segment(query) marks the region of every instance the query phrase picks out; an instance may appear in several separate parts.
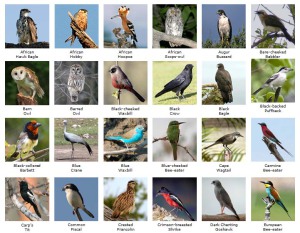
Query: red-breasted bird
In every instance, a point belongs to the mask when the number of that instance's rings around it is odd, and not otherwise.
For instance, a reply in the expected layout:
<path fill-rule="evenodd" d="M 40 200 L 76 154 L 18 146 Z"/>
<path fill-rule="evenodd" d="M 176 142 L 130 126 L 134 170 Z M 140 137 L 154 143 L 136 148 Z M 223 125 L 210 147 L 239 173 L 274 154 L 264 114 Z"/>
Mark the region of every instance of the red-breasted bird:
<path fill-rule="evenodd" d="M 191 220 L 191 221 L 195 221 L 195 220 L 185 207 L 183 205 L 182 201 L 174 194 L 171 191 L 164 187 L 161 187 L 159 191 L 157 192 L 156 197 L 160 195 L 164 197 L 165 201 L 172 207 L 174 207 L 174 209 L 178 209 L 185 212 Z"/>
<path fill-rule="evenodd" d="M 35 153 L 34 151 L 34 147 L 37 146 L 38 142 L 38 128 L 42 125 L 35 120 L 31 120 L 31 121 L 26 123 L 23 130 L 20 134 L 18 139 L 15 152 L 11 155 L 12 158 L 17 157 L 20 153 L 20 158 L 22 158 L 22 155 L 27 153 L 30 152 Z"/>
<path fill-rule="evenodd" d="M 264 136 L 270 140 L 275 143 L 282 149 L 287 152 L 290 156 L 294 156 L 282 146 L 281 143 L 271 131 L 270 131 L 265 123 L 258 123 L 260 126 L 261 124 L 261 128 Z"/>
<path fill-rule="evenodd" d="M 280 196 L 278 192 L 275 188 L 272 182 L 270 181 L 259 181 L 264 184 L 266 189 L 265 190 L 269 198 L 272 202 L 275 202 L 283 208 L 289 217 L 291 220 L 291 218 L 288 212 L 287 208 L 286 208 L 281 200 Z"/>
<path fill-rule="evenodd" d="M 118 65 L 115 65 L 111 67 L 109 71 L 111 76 L 112 86 L 120 90 L 121 89 L 125 89 L 131 92 L 142 102 L 146 101 L 145 100 L 138 92 L 134 90 L 132 83 L 130 81 L 127 76 Z"/>

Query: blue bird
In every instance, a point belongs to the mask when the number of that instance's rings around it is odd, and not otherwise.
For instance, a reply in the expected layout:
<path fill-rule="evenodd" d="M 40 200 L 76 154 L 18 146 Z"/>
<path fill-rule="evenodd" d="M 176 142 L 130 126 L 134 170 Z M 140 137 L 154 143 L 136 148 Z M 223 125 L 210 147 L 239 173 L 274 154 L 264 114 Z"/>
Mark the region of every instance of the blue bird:
<path fill-rule="evenodd" d="M 136 143 L 140 141 L 143 137 L 144 128 L 142 125 L 138 125 L 133 129 L 132 129 L 124 134 L 120 136 L 108 136 L 104 138 L 107 140 L 116 141 L 120 141 L 124 143 L 128 150 L 128 144 Z"/>

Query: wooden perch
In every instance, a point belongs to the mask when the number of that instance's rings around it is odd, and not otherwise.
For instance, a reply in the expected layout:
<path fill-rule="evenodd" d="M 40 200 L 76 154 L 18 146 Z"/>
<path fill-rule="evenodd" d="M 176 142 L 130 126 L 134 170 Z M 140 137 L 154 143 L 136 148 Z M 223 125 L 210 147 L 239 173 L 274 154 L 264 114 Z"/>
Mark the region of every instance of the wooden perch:
<path fill-rule="evenodd" d="M 16 44 L 10 43 L 5 43 L 5 48 L 49 48 L 49 43 L 47 42 L 38 42 L 30 44 L 29 45 L 25 43 L 20 43 Z"/>
<path fill-rule="evenodd" d="M 280 162 L 284 162 L 284 160 L 280 154 L 279 153 L 277 149 L 276 144 L 272 143 L 269 139 L 264 136 L 263 137 L 262 141 L 263 139 L 263 141 L 266 145 L 270 151 L 270 153 L 274 155 L 276 159 Z"/>
<path fill-rule="evenodd" d="M 34 159 L 39 158 L 49 155 L 49 148 L 45 148 L 47 149 L 43 149 L 34 153 L 30 152 L 28 153 L 26 157 L 22 158 L 22 159 L 20 158 L 16 160 L 13 161 L 17 162 L 21 162 L 26 161 L 32 157 L 36 158 Z"/>
<path fill-rule="evenodd" d="M 36 99 L 33 99 L 29 96 L 25 96 L 19 93 L 17 95 L 17 101 L 18 105 L 38 105 L 38 103 Z"/>
<path fill-rule="evenodd" d="M 124 216 L 120 216 L 117 218 L 113 218 L 111 217 L 113 212 L 113 210 L 108 207 L 109 206 L 104 205 L 104 221 L 128 221 L 127 218 L 123 217 Z"/>
<path fill-rule="evenodd" d="M 219 214 L 217 215 L 202 215 L 202 221 L 238 221 L 236 216 L 235 215 Z M 240 221 L 246 221 L 246 217 L 245 214 L 239 214 Z"/>
<path fill-rule="evenodd" d="M 251 47 L 252 48 L 256 47 L 257 46 L 261 43 L 267 40 L 268 39 L 283 37 L 285 38 L 285 35 L 283 34 L 274 34 L 270 33 L 268 34 L 264 37 L 255 42 L 254 41 Z M 293 41 L 291 41 L 294 45 L 295 43 L 295 38 L 293 38 Z"/>
<path fill-rule="evenodd" d="M 152 212 L 153 221 L 184 221 L 184 219 L 180 218 L 177 216 L 171 213 L 171 211 L 168 211 L 162 207 L 157 204 L 153 204 L 153 214 Z"/>
<path fill-rule="evenodd" d="M 267 198 L 262 198 L 263 202 L 266 204 L 265 213 L 265 219 L 263 220 L 268 221 L 272 220 L 271 219 L 270 217 L 271 213 L 270 211 L 272 207 L 275 203 L 276 202 L 272 202 L 269 197 L 265 197 Z"/>

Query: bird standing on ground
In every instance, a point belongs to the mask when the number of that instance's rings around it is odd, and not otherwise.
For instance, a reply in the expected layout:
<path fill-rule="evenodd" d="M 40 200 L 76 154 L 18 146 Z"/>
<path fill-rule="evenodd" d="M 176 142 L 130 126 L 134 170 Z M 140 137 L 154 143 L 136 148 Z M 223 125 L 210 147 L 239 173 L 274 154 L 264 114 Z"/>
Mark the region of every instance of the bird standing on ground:
<path fill-rule="evenodd" d="M 28 9 L 21 9 L 19 18 L 16 23 L 18 39 L 19 44 L 20 43 L 24 43 L 28 45 L 37 42 L 37 29 L 36 25 L 34 21 L 31 17 L 28 16 L 31 11 Z"/>
<path fill-rule="evenodd" d="M 233 101 L 232 90 L 233 92 L 232 82 L 230 74 L 227 70 L 224 69 L 224 65 L 221 63 L 220 63 L 217 65 L 218 69 L 215 76 L 215 80 L 221 93 L 222 98 L 224 103 L 230 103 Z"/>
<path fill-rule="evenodd" d="M 224 210 L 226 206 L 230 211 L 232 211 L 238 220 L 240 220 L 240 219 L 237 213 L 234 208 L 231 200 L 230 197 L 227 192 L 224 188 L 219 180 L 215 180 L 211 182 L 214 186 L 214 192 L 216 197 L 220 204 L 221 208 L 221 214 L 224 214 Z"/>
<path fill-rule="evenodd" d="M 180 101 L 179 93 L 180 95 L 181 93 L 181 97 L 184 98 L 184 95 L 183 94 L 185 90 L 190 84 L 192 80 L 192 70 L 194 66 L 191 64 L 187 64 L 181 73 L 175 78 L 169 82 L 165 85 L 163 90 L 156 94 L 155 97 L 156 98 L 170 91 L 172 91 L 176 93 L 176 95 Z"/>
<path fill-rule="evenodd" d="M 63 187 L 62 191 L 65 191 L 67 200 L 69 204 L 73 209 L 73 214 L 77 214 L 75 215 L 77 216 L 79 221 L 83 221 L 79 212 L 79 208 L 81 209 L 88 215 L 92 218 L 94 218 L 94 216 L 91 212 L 87 210 L 84 204 L 84 201 L 81 194 L 80 194 L 79 190 L 75 184 L 69 183 L 71 184 L 67 184 Z"/>
<path fill-rule="evenodd" d="M 224 10 L 221 9 L 217 11 L 217 13 L 219 16 L 219 18 L 217 22 L 217 27 L 220 38 L 220 42 L 223 47 L 225 41 L 226 44 L 227 42 L 227 46 L 230 47 L 230 44 L 232 36 L 232 28 L 230 20 L 226 15 Z"/>
<path fill-rule="evenodd" d="M 176 36 L 181 38 L 183 33 L 183 28 L 184 24 L 183 23 L 183 19 L 181 14 L 181 10 L 177 7 L 170 7 L 167 11 L 166 15 L 165 26 L 165 32 L 166 34 Z M 181 44 L 177 44 L 170 42 L 169 43 L 171 47 L 174 47 L 181 46 Z"/>
<path fill-rule="evenodd" d="M 204 148 L 205 149 L 207 149 L 213 146 L 218 144 L 222 144 L 224 148 L 225 148 L 230 151 L 231 151 L 228 147 L 228 145 L 232 144 L 236 141 L 238 137 L 244 137 L 238 132 L 233 132 L 235 133 L 227 134 L 225 135 L 220 138 L 212 144 Z"/>
<path fill-rule="evenodd" d="M 177 145 L 179 140 L 180 132 L 179 125 L 186 122 L 171 121 L 168 126 L 167 131 L 167 136 L 172 148 L 173 152 L 173 156 L 174 160 L 177 160 Z"/>
<path fill-rule="evenodd" d="M 85 83 L 85 76 L 83 73 L 83 67 L 79 64 L 73 64 L 70 68 L 69 76 L 67 86 L 68 84 L 68 89 L 70 96 L 71 103 L 72 102 L 78 102 L 79 96 L 79 94 L 83 91 Z"/>
<path fill-rule="evenodd" d="M 267 194 L 270 201 L 275 202 L 284 209 L 287 214 L 291 220 L 292 220 L 289 214 L 287 209 L 284 205 L 277 190 L 275 188 L 272 182 L 270 181 L 259 181 L 264 184 L 266 189 L 265 190 Z"/>
<path fill-rule="evenodd" d="M 160 195 L 163 196 L 163 197 L 168 204 L 172 207 L 174 207 L 174 209 L 172 211 L 175 209 L 178 209 L 185 212 L 190 219 L 191 221 L 195 221 L 195 220 L 189 212 L 184 206 L 182 202 L 179 198 L 179 197 L 172 193 L 171 191 L 164 187 L 161 187 L 159 191 L 157 192 L 156 197 Z"/>
<path fill-rule="evenodd" d="M 141 102 L 144 102 L 146 100 L 134 89 L 132 84 L 125 73 L 123 71 L 118 65 L 114 65 L 109 70 L 113 87 L 114 87 L 120 91 L 121 89 L 125 89 L 129 91 L 135 95 Z"/>
<path fill-rule="evenodd" d="M 75 22 L 81 31 L 86 31 L 88 24 L 88 11 L 85 9 L 80 9 L 74 16 Z M 77 36 L 76 37 L 76 33 L 72 28 L 72 33 L 65 41 L 65 43 L 71 40 L 71 45 L 73 44 Z"/>
<path fill-rule="evenodd" d="M 126 215 L 130 213 L 134 210 L 135 206 L 135 188 L 137 184 L 134 180 L 132 180 L 128 182 L 127 186 L 127 190 L 119 195 L 115 200 L 113 204 L 113 212 L 111 217 L 113 218 L 117 218 L 121 215 Z"/>
<path fill-rule="evenodd" d="M 37 206 L 36 200 L 34 195 L 30 189 L 28 187 L 28 183 L 25 181 L 19 181 L 20 191 L 21 196 L 25 202 L 29 203 L 34 209 L 36 214 L 41 218 L 41 215 Z"/>
<path fill-rule="evenodd" d="M 265 123 L 257 123 L 262 126 L 261 127 L 263 135 L 271 141 L 275 143 L 282 149 L 287 152 L 291 157 L 292 155 L 292 154 L 284 148 L 281 144 L 281 143 L 271 131 L 270 131 Z"/>
<path fill-rule="evenodd" d="M 67 132 L 67 120 L 65 120 L 63 121 L 64 125 L 64 136 L 65 140 L 70 142 L 72 146 L 72 150 L 71 159 L 73 159 L 74 147 L 74 145 L 72 144 L 76 143 L 84 145 L 86 147 L 88 151 L 90 156 L 92 156 L 92 150 L 88 143 L 81 137 L 75 134 Z"/>

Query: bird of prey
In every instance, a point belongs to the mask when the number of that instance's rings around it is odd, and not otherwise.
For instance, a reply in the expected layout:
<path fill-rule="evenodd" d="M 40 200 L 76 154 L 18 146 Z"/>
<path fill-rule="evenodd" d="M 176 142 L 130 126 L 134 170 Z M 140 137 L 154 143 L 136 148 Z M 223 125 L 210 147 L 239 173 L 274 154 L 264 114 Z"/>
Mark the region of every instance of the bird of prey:
<path fill-rule="evenodd" d="M 88 24 L 88 11 L 85 9 L 80 9 L 74 16 L 75 22 L 81 31 L 86 31 Z M 72 28 L 72 33 L 65 41 L 65 43 L 71 40 L 71 45 L 73 44 L 76 38 L 76 33 Z"/>
<path fill-rule="evenodd" d="M 219 180 L 215 180 L 211 182 L 214 186 L 214 192 L 216 197 L 220 204 L 221 208 L 221 214 L 224 214 L 224 210 L 226 206 L 230 211 L 232 211 L 238 220 L 240 220 L 240 219 L 235 209 L 234 208 L 231 200 L 230 197 L 227 192 L 224 188 Z"/>
<path fill-rule="evenodd" d="M 224 69 L 224 65 L 221 63 L 220 63 L 217 65 L 218 69 L 215 76 L 215 80 L 221 93 L 222 98 L 224 103 L 230 103 L 233 101 L 232 90 L 233 92 L 232 82 L 230 74 L 227 70 Z"/>
<path fill-rule="evenodd" d="M 36 25 L 34 21 L 31 17 L 28 16 L 31 11 L 28 9 L 21 9 L 19 18 L 16 23 L 18 39 L 19 43 L 24 43 L 28 45 L 33 43 L 37 42 L 37 29 Z"/>
<path fill-rule="evenodd" d="M 163 90 L 156 94 L 155 97 L 156 98 L 170 91 L 172 91 L 176 93 L 176 95 L 180 101 L 179 93 L 180 95 L 181 93 L 181 97 L 184 98 L 184 95 L 183 94 L 185 90 L 190 84 L 192 80 L 192 70 L 194 66 L 191 64 L 187 64 L 181 73 L 175 78 L 169 82 L 165 85 Z"/>
<path fill-rule="evenodd" d="M 221 9 L 217 11 L 217 13 L 219 16 L 219 18 L 217 22 L 217 27 L 220 38 L 220 42 L 223 47 L 224 43 L 226 43 L 229 48 L 232 36 L 232 28 L 230 20 L 226 15 L 224 10 Z"/>
<path fill-rule="evenodd" d="M 278 87 L 282 87 L 287 78 L 287 74 L 288 72 L 294 70 L 291 68 L 284 67 L 280 68 L 278 72 L 274 74 L 258 89 L 254 92 L 253 91 L 253 95 L 256 95 L 258 92 L 267 87 L 271 87 L 275 92 Z"/>
<path fill-rule="evenodd" d="M 235 133 L 227 134 L 225 135 L 220 138 L 212 144 L 204 148 L 205 149 L 207 149 L 213 146 L 218 144 L 222 144 L 224 148 L 229 149 L 227 150 L 231 151 L 228 147 L 228 145 L 232 144 L 236 141 L 238 137 L 244 137 L 238 132 L 233 132 Z"/>

